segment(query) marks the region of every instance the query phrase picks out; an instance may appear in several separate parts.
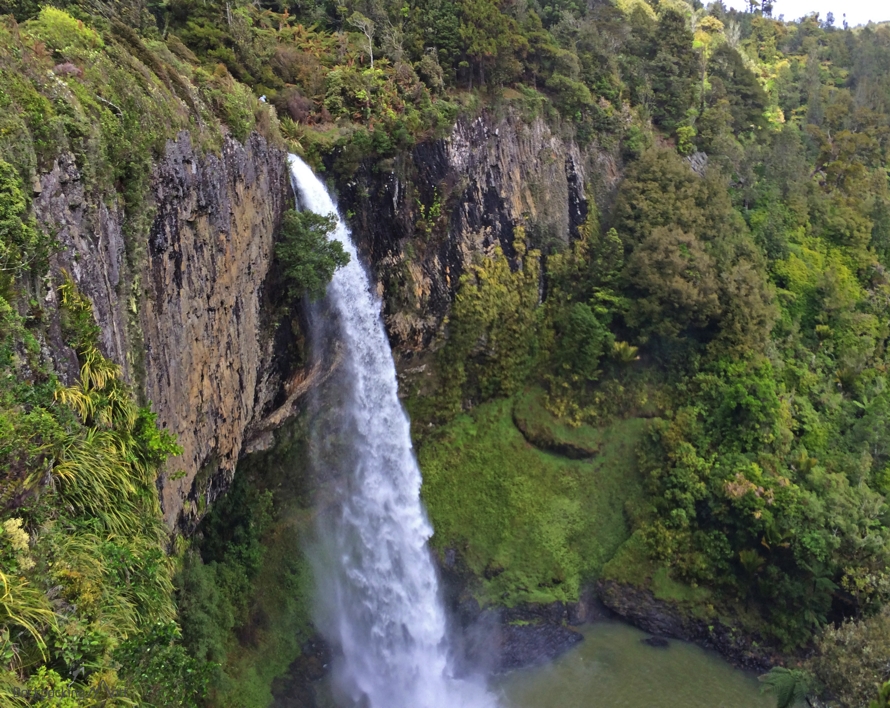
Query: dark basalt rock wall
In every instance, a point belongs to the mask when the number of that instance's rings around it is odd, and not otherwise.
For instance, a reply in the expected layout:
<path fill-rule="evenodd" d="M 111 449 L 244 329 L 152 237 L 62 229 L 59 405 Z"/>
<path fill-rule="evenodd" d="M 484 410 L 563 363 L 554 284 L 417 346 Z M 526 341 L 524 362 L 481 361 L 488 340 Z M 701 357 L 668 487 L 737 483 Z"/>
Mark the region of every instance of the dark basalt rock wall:
<path fill-rule="evenodd" d="M 61 379 L 68 384 L 78 377 L 77 358 L 62 337 L 56 292 L 51 285 L 65 270 L 92 302 L 104 353 L 122 366 L 125 376 L 157 413 L 159 423 L 176 434 L 184 454 L 171 460 L 159 483 L 165 517 L 171 526 L 182 520 L 188 525 L 227 487 L 246 439 L 280 392 L 287 372 L 276 356 L 267 283 L 271 271 L 275 230 L 291 197 L 285 153 L 254 133 L 244 145 L 228 137 L 219 155 L 199 153 L 186 132 L 167 144 L 165 155 L 154 166 L 150 199 L 155 218 L 148 233 L 124 235 L 124 205 L 118 195 L 87 194 L 73 155 L 62 155 L 35 186 L 34 212 L 42 228 L 55 235 L 60 247 L 51 262 L 52 277 L 37 287 L 48 315 L 44 345 Z"/>
<path fill-rule="evenodd" d="M 605 606 L 623 619 L 653 635 L 686 640 L 717 651 L 738 667 L 764 673 L 773 666 L 784 664 L 779 649 L 770 645 L 762 636 L 749 636 L 724 624 L 716 619 L 705 619 L 694 616 L 673 603 L 655 598 L 649 590 L 610 581 L 601 581 L 597 587 L 598 594 Z"/>
<path fill-rule="evenodd" d="M 485 115 L 475 119 L 458 121 L 448 137 L 420 144 L 412 151 L 384 163 L 367 164 L 337 184 L 341 204 L 372 266 L 384 304 L 384 317 L 399 364 L 423 354 L 441 340 L 441 329 L 463 274 L 473 259 L 500 246 L 508 257 L 514 257 L 513 243 L 517 228 L 523 228 L 531 245 L 546 251 L 569 241 L 587 217 L 593 199 L 607 201 L 618 180 L 617 159 L 594 145 L 581 149 L 571 137 L 561 135 L 540 119 L 527 123 L 515 116 L 498 119 Z"/>

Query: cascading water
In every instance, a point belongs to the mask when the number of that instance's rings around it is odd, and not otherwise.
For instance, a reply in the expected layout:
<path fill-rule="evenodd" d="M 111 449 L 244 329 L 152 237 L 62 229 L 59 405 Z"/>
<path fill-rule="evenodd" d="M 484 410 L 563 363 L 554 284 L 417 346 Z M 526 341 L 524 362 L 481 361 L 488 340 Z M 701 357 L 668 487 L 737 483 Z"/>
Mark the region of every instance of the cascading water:
<path fill-rule="evenodd" d="M 334 323 L 341 359 L 333 376 L 336 389 L 334 436 L 340 438 L 333 451 L 321 429 L 313 442 L 316 466 L 322 467 L 326 477 L 339 480 L 336 512 L 323 515 L 318 532 L 323 560 L 315 564 L 322 630 L 342 654 L 333 674 L 342 701 L 367 708 L 493 708 L 497 702 L 481 685 L 453 677 L 448 652 L 445 615 L 439 594 L 437 576 L 426 544 L 432 533 L 420 499 L 421 474 L 413 453 L 408 421 L 398 398 L 396 372 L 380 315 L 380 302 L 374 294 L 347 229 L 339 218 L 333 239 L 341 241 L 351 261 L 335 273 L 323 304 L 330 316 L 313 318 L 314 340 L 324 339 L 322 330 Z M 290 161 L 292 178 L 302 208 L 325 215 L 338 212 L 325 187 L 304 162 L 292 155 Z"/>

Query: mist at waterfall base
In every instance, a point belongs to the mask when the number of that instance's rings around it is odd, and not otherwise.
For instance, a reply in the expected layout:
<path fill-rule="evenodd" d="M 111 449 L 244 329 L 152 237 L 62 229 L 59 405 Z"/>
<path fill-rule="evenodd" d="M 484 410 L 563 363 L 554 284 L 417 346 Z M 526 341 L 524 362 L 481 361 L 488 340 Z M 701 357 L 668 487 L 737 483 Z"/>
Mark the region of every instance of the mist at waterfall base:
<path fill-rule="evenodd" d="M 494 708 L 498 703 L 479 681 L 455 678 L 449 650 L 445 611 L 439 593 L 438 580 L 427 543 L 433 532 L 420 500 L 421 475 L 411 444 L 409 423 L 398 398 L 395 367 L 381 318 L 381 307 L 346 228 L 340 218 L 332 238 L 341 241 L 351 260 L 334 274 L 325 297 L 310 316 L 310 329 L 316 356 L 340 358 L 316 413 L 311 435 L 312 461 L 316 474 L 333 481 L 335 493 L 319 516 L 314 561 L 317 597 L 316 622 L 336 653 L 333 677 L 337 702 L 345 708 Z M 291 154 L 289 164 L 300 207 L 324 215 L 338 212 L 322 182 L 303 161 Z"/>

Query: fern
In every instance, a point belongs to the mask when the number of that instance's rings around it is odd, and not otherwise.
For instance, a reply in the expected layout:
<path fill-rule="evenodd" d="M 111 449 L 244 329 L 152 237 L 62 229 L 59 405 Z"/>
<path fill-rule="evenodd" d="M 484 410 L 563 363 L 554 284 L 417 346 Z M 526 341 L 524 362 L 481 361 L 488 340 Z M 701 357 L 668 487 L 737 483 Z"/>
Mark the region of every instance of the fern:
<path fill-rule="evenodd" d="M 763 691 L 776 695 L 777 703 L 777 708 L 791 708 L 798 702 L 803 700 L 809 691 L 812 680 L 811 676 L 804 671 L 779 667 L 775 667 L 759 678 L 764 683 Z"/>

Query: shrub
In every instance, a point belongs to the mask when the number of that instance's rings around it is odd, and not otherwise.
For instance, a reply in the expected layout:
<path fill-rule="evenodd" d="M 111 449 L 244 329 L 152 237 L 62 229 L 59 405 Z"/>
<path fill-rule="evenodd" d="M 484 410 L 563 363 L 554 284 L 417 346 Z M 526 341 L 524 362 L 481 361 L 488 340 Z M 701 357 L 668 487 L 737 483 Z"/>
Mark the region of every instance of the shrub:
<path fill-rule="evenodd" d="M 247 87 L 233 79 L 223 64 L 218 64 L 212 76 L 202 71 L 195 73 L 203 96 L 219 119 L 226 125 L 237 140 L 244 142 L 255 126 L 255 109 L 257 105 L 257 99 Z"/>
<path fill-rule="evenodd" d="M 520 266 L 513 272 L 508 258 L 498 245 L 492 255 L 471 266 L 463 276 L 448 323 L 449 333 L 446 345 L 440 352 L 438 361 L 442 374 L 444 403 L 441 411 L 458 412 L 466 400 L 482 401 L 515 393 L 526 380 L 538 355 L 540 252 L 536 250 L 527 251 L 523 231 L 519 228 L 513 245 Z"/>
<path fill-rule="evenodd" d="M 54 50 L 57 57 L 61 59 L 67 59 L 67 53 L 71 50 L 81 50 L 90 51 L 104 48 L 104 42 L 98 33 L 62 10 L 50 6 L 46 6 L 41 9 L 39 16 L 29 24 L 29 32 L 34 36 L 45 42 L 48 47 Z"/>
<path fill-rule="evenodd" d="M 305 296 L 314 301 L 322 297 L 336 269 L 347 264 L 350 258 L 339 241 L 328 239 L 338 224 L 334 214 L 323 216 L 310 211 L 289 211 L 284 216 L 281 229 L 281 240 L 276 247 L 276 254 L 281 266 L 289 296 L 295 300 Z"/>
<path fill-rule="evenodd" d="M 32 217 L 28 216 L 29 204 L 24 191 L 21 179 L 13 166 L 0 159 L 0 273 L 7 279 L 16 274 L 34 267 L 39 267 L 48 254 L 48 241 L 37 228 Z"/>
<path fill-rule="evenodd" d="M 214 664 L 190 657 L 181 642 L 181 634 L 178 626 L 172 622 L 160 622 L 122 644 L 114 654 L 114 658 L 122 664 L 121 678 L 125 681 L 129 690 L 136 690 L 143 705 L 164 706 L 191 706 L 206 696 L 210 679 L 215 668 Z"/>
<path fill-rule="evenodd" d="M 554 102 L 562 113 L 569 116 L 574 116 L 593 104 L 593 99 L 589 89 L 582 83 L 558 74 L 554 74 L 546 82 L 547 88 L 554 92 Z"/>
<path fill-rule="evenodd" d="M 854 706 L 864 705 L 873 698 L 878 687 L 890 678 L 890 669 L 886 660 L 890 654 L 890 607 L 885 607 L 879 615 L 856 621 L 849 621 L 837 627 L 828 627 L 820 638 L 818 644 L 819 653 L 811 661 L 813 671 L 820 680 L 828 686 L 845 705 Z"/>
<path fill-rule="evenodd" d="M 558 373 L 584 381 L 595 381 L 599 376 L 599 364 L 604 354 L 611 350 L 614 338 L 608 330 L 599 320 L 589 306 L 583 303 L 575 303 L 564 312 L 557 320 L 556 325 L 558 332 L 556 352 L 554 358 Z"/>
<path fill-rule="evenodd" d="M 799 670 L 790 670 L 783 667 L 774 667 L 771 671 L 760 678 L 764 685 L 765 692 L 769 692 L 776 696 L 777 708 L 792 708 L 804 699 L 809 690 L 811 678 L 807 673 Z"/>

